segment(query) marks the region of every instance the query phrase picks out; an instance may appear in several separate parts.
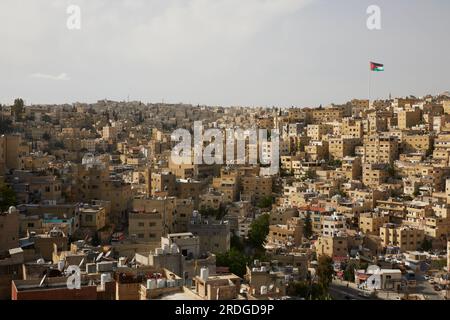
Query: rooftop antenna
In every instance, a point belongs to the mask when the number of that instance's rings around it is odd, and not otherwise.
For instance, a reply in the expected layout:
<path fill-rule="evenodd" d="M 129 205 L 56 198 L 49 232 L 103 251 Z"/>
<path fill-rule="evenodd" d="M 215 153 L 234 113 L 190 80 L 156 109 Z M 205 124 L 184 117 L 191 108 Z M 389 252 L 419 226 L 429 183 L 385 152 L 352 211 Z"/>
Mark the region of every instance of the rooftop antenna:
<path fill-rule="evenodd" d="M 103 256 L 103 252 L 102 252 L 97 256 L 96 261 L 97 263 Z"/>
<path fill-rule="evenodd" d="M 42 287 L 47 276 L 47 274 L 45 274 L 41 280 L 39 286 L 40 287 Z"/>

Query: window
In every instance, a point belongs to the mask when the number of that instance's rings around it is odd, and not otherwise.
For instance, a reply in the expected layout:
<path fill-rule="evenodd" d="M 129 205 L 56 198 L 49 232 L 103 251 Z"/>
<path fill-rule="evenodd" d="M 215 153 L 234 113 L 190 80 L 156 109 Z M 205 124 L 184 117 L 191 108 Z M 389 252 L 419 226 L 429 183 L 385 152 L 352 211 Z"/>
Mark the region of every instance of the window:
<path fill-rule="evenodd" d="M 140 227 L 144 227 L 145 226 L 144 222 L 139 222 L 138 225 Z"/>

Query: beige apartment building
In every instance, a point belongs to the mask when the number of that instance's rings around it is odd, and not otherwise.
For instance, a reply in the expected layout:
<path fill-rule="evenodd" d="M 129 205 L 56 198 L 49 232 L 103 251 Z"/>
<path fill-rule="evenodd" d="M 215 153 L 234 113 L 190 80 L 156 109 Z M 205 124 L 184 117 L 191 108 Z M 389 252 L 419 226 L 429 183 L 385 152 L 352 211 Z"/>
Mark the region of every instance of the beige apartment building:
<path fill-rule="evenodd" d="M 285 225 L 278 224 L 269 226 L 269 233 L 267 237 L 267 241 L 268 245 L 284 246 L 288 247 L 297 246 L 301 245 L 302 241 L 304 224 L 302 219 L 298 217 L 293 217 L 288 219 L 287 224 Z"/>
<path fill-rule="evenodd" d="M 1 169 L 0 175 L 4 173 L 6 169 L 19 169 L 19 163 L 20 147 L 22 140 L 19 135 L 2 135 L 0 138 L 0 171 Z"/>
<path fill-rule="evenodd" d="M 321 108 L 317 109 L 313 109 L 311 114 L 313 123 L 318 124 L 328 122 L 336 121 L 340 121 L 343 117 L 344 111 L 340 108 L 327 108 L 319 109 Z"/>
<path fill-rule="evenodd" d="M 105 207 L 98 205 L 84 204 L 80 206 L 79 211 L 80 219 L 79 217 L 80 224 L 80 228 L 87 228 L 96 231 L 98 231 L 106 226 L 107 218 L 107 211 Z"/>
<path fill-rule="evenodd" d="M 329 150 L 329 155 L 331 159 L 337 159 L 339 160 L 345 157 L 354 155 L 355 147 L 361 144 L 361 139 L 357 138 L 328 138 Z"/>
<path fill-rule="evenodd" d="M 345 157 L 341 160 L 342 164 L 341 169 L 346 179 L 351 180 L 355 180 L 360 179 L 360 178 L 362 174 L 362 162 L 360 157 Z"/>
<path fill-rule="evenodd" d="M 380 228 L 380 236 L 382 240 L 382 246 L 386 247 L 390 246 L 397 247 L 403 252 L 408 251 L 414 251 L 418 249 L 422 243 L 424 239 L 424 230 L 422 230 L 410 227 L 397 225 L 388 223 L 384 225 Z"/>
<path fill-rule="evenodd" d="M 176 176 L 170 172 L 162 172 L 158 173 L 153 171 L 151 174 L 151 187 L 152 193 L 151 191 L 152 196 L 158 195 L 175 196 L 176 194 Z"/>
<path fill-rule="evenodd" d="M 364 133 L 364 129 L 362 121 L 358 119 L 349 118 L 345 118 L 342 122 L 341 135 L 344 137 L 358 138 L 358 139 L 363 137 Z"/>
<path fill-rule="evenodd" d="M 434 144 L 433 137 L 427 134 L 418 134 L 414 135 L 407 135 L 403 137 L 401 147 L 402 145 L 402 151 L 405 153 L 425 153 L 430 152 Z"/>
<path fill-rule="evenodd" d="M 256 203 L 262 199 L 268 197 L 272 197 L 272 177 L 264 176 L 243 176 L 242 179 L 242 194 L 251 198 Z"/>
<path fill-rule="evenodd" d="M 311 141 L 309 145 L 305 146 L 306 160 L 309 161 L 317 161 L 324 160 L 328 159 L 328 154 L 329 146 L 327 141 Z"/>
<path fill-rule="evenodd" d="M 19 214 L 15 207 L 11 207 L 8 211 L 0 213 L 0 254 L 1 254 L 10 249 L 17 248 L 19 244 Z"/>
<path fill-rule="evenodd" d="M 403 110 L 399 112 L 398 113 L 398 127 L 401 129 L 407 129 L 412 127 L 420 123 L 421 119 L 421 110 L 417 108 L 413 109 L 415 110 Z"/>
<path fill-rule="evenodd" d="M 162 236 L 166 234 L 163 221 L 163 215 L 159 212 L 155 210 L 151 212 L 139 211 L 135 210 L 129 214 L 129 223 L 128 230 L 130 237 L 134 238 L 137 242 L 148 242 L 159 243 Z"/>
<path fill-rule="evenodd" d="M 343 260 L 348 258 L 348 236 L 320 236 L 315 243 L 315 247 L 318 258 L 325 255 L 330 257 L 333 259 Z"/>
<path fill-rule="evenodd" d="M 369 136 L 365 136 L 364 141 L 364 163 L 383 163 L 392 164 L 398 157 L 398 143 L 396 138 L 390 136 L 373 135 Z"/>
<path fill-rule="evenodd" d="M 234 170 L 226 170 L 222 169 L 220 177 L 216 178 L 213 178 L 212 187 L 220 193 L 224 195 L 225 202 L 232 202 L 237 200 L 241 180 L 238 172 Z"/>
<path fill-rule="evenodd" d="M 332 132 L 332 126 L 323 123 L 321 124 L 311 124 L 307 126 L 307 137 L 311 138 L 311 140 L 313 140 L 320 141 L 324 135 L 328 134 Z"/>
<path fill-rule="evenodd" d="M 386 182 L 387 178 L 389 177 L 389 173 L 387 172 L 387 168 L 385 164 L 364 164 L 363 169 L 363 184 L 368 187 L 375 188 Z"/>
<path fill-rule="evenodd" d="M 388 215 L 373 213 L 362 213 L 359 218 L 359 228 L 364 234 L 379 235 L 380 233 L 380 228 L 387 223 L 389 223 L 389 217 Z"/>

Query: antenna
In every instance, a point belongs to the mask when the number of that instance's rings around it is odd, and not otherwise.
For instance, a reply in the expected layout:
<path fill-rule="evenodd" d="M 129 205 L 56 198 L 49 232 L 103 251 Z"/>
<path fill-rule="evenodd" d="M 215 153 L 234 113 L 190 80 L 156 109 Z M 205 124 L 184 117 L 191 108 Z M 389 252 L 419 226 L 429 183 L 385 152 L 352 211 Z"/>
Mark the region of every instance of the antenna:
<path fill-rule="evenodd" d="M 39 286 L 40 287 L 42 287 L 47 276 L 47 274 L 45 274 L 41 280 Z"/>
<path fill-rule="evenodd" d="M 97 256 L 96 261 L 97 263 L 103 256 L 103 252 L 102 252 Z"/>

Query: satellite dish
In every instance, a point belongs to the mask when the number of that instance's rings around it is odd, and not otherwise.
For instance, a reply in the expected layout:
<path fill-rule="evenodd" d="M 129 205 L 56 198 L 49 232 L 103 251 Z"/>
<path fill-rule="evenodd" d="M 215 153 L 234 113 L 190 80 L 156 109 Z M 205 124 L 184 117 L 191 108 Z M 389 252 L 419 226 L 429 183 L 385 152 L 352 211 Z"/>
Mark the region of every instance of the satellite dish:
<path fill-rule="evenodd" d="M 367 288 L 371 290 L 380 289 L 381 289 L 381 277 L 379 273 L 375 273 L 367 279 L 366 284 Z"/>
<path fill-rule="evenodd" d="M 379 266 L 375 265 L 370 265 L 367 269 L 367 273 L 370 274 L 378 274 L 381 270 Z"/>

